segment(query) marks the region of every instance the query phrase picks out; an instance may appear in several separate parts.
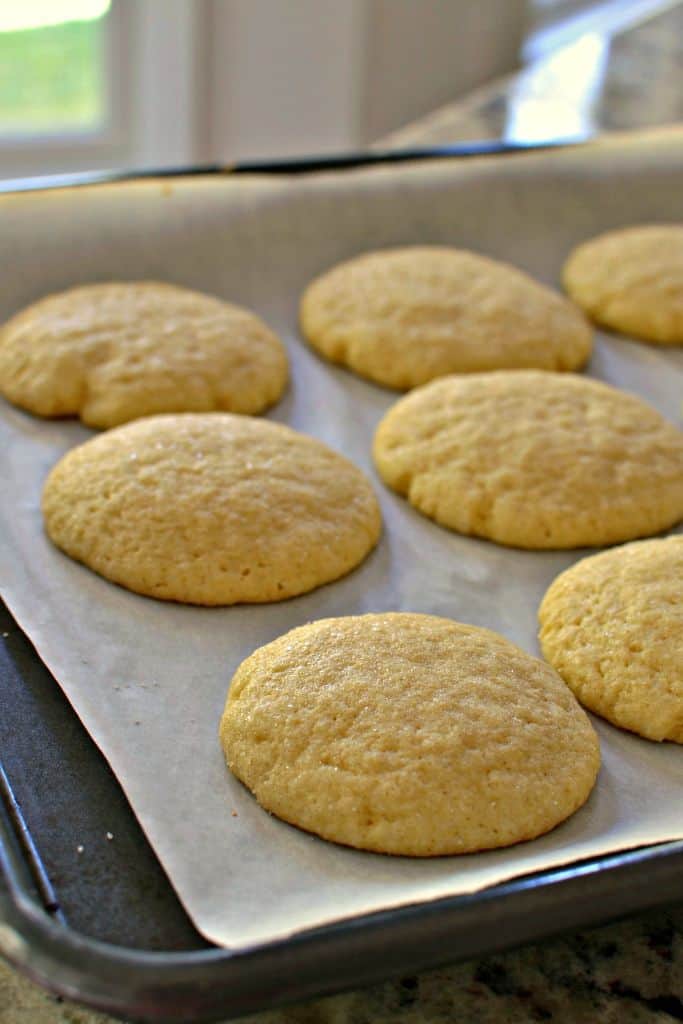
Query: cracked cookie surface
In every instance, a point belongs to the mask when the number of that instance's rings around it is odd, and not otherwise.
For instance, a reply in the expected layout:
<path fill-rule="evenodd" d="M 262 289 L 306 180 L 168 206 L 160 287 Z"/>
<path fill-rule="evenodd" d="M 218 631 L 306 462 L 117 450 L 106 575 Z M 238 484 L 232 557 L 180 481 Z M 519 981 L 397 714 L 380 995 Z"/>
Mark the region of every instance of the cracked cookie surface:
<path fill-rule="evenodd" d="M 219 731 L 228 766 L 265 808 L 288 822 L 330 840 L 375 852 L 420 856 L 467 852 L 509 845 L 545 833 L 574 812 L 588 799 L 599 769 L 599 743 L 589 720 L 555 671 L 493 632 L 433 616 L 407 613 L 386 613 L 319 620 L 293 630 L 254 652 L 238 669 L 233 678 Z"/>
<path fill-rule="evenodd" d="M 653 740 L 683 741 L 683 535 L 633 543 L 581 560 L 555 579 L 545 594 L 539 610 L 540 642 L 545 658 L 555 667 L 583 705 L 616 725 Z"/>
<path fill-rule="evenodd" d="M 473 252 L 445 247 L 415 247 L 365 253 L 328 271 L 312 282 L 303 294 L 300 310 L 301 330 L 312 346 L 333 362 L 340 363 L 374 382 L 403 391 L 451 373 L 531 367 L 553 370 L 575 370 L 590 358 L 593 331 L 579 309 L 559 294 L 514 267 Z"/>
<path fill-rule="evenodd" d="M 101 434 L 68 452 L 52 470 L 44 486 L 42 507 L 47 534 L 60 549 L 108 579 L 136 592 L 163 599 L 207 605 L 277 601 L 306 592 L 346 574 L 361 562 L 377 542 L 381 526 L 380 509 L 369 481 L 355 465 L 317 440 L 272 422 L 227 413 L 151 416 Z"/>
<path fill-rule="evenodd" d="M 570 254 L 563 272 L 564 285 L 571 298 L 598 324 L 643 340 L 664 345 L 683 344 L 683 224 L 643 225 L 609 232 L 583 243 Z"/>
<path fill-rule="evenodd" d="M 277 401 L 287 384 L 288 362 L 283 343 L 254 313 L 216 298 L 173 285 L 155 282 L 118 282 L 87 285 L 49 296 L 20 311 L 0 329 L 0 390 L 9 401 L 35 414 L 47 417 L 79 416 L 86 425 L 99 428 L 112 427 L 143 416 L 162 413 L 223 411 L 258 414 Z"/>
<path fill-rule="evenodd" d="M 683 518 L 683 434 L 640 399 L 595 380 L 574 375 L 532 371 L 503 371 L 494 373 L 443 378 L 414 391 L 397 402 L 381 420 L 374 441 L 374 458 L 383 480 L 429 518 L 456 531 L 523 548 L 566 548 L 600 546 L 651 535 L 670 527 Z"/>

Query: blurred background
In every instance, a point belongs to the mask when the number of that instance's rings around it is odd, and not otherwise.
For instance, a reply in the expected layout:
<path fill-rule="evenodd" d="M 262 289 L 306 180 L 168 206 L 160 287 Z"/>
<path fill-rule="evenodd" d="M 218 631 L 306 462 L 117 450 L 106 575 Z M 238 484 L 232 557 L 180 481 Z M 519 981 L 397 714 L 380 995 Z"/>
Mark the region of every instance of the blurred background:
<path fill-rule="evenodd" d="M 599 128 L 613 43 L 632 25 L 679 5 L 657 0 L 218 0 L 0 0 L 0 177 L 28 176 L 94 168 L 143 168 L 354 150 L 377 142 L 409 144 L 411 135 L 394 132 L 467 96 L 489 105 L 487 121 L 452 122 L 435 134 L 433 142 L 494 135 L 518 142 L 579 137 Z M 658 92 L 659 121 L 676 120 L 681 107 L 680 68 L 674 75 L 667 61 L 681 61 L 681 38 L 659 52 L 648 73 L 648 90 Z M 642 91 L 642 81 L 632 75 L 626 85 Z M 496 96 L 484 90 L 498 82 Z"/>

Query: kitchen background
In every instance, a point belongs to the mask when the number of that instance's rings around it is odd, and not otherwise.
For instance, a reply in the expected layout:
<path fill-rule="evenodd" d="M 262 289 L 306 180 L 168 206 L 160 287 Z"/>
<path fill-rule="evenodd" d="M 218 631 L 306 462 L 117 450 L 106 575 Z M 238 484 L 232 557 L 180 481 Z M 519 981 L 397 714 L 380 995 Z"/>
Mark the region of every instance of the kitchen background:
<path fill-rule="evenodd" d="M 500 127 L 504 137 L 526 140 L 577 137 L 595 128 L 593 115 L 609 64 L 611 38 L 649 15 L 675 5 L 657 0 L 377 0 L 79 0 L 0 1 L 0 176 L 5 178 L 105 167 L 154 167 L 358 149 L 492 81 L 523 68 L 534 73 L 534 88 L 528 88 Z M 681 93 L 673 94 L 669 67 L 651 66 L 647 86 L 661 110 L 658 120 L 675 119 Z"/>

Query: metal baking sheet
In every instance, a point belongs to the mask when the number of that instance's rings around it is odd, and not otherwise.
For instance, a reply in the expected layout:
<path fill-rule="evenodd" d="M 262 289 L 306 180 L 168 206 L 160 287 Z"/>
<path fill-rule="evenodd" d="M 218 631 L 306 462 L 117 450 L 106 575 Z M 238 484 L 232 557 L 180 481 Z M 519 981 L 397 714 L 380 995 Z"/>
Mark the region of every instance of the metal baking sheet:
<path fill-rule="evenodd" d="M 322 843 L 266 816 L 226 774 L 214 733 L 231 671 L 254 646 L 307 619 L 386 607 L 432 611 L 495 628 L 528 649 L 535 650 L 535 609 L 545 587 L 555 574 L 583 553 L 517 553 L 449 534 L 421 518 L 377 482 L 387 526 L 378 551 L 350 578 L 284 605 L 211 611 L 163 605 L 121 591 L 54 552 L 42 537 L 37 507 L 41 480 L 59 453 L 89 434 L 76 424 L 40 422 L 5 405 L 2 409 L 3 501 L 2 585 L 5 598 L 112 765 L 179 894 L 201 931 L 232 948 L 244 948 L 362 913 L 433 899 L 586 856 L 683 835 L 674 802 L 682 780 L 680 750 L 648 743 L 601 725 L 605 766 L 594 800 L 568 824 L 536 843 L 478 857 L 411 862 L 358 853 Z M 616 141 L 552 154 L 325 175 L 273 182 L 262 179 L 153 182 L 6 198 L 0 207 L 3 244 L 13 256 L 0 287 L 1 317 L 42 294 L 83 280 L 158 277 L 213 292 L 256 309 L 285 336 L 294 363 L 293 387 L 271 416 L 317 435 L 349 455 L 372 475 L 368 449 L 374 425 L 395 396 L 320 362 L 302 343 L 296 331 L 296 302 L 302 286 L 319 269 L 365 248 L 414 242 L 455 243 L 505 258 L 552 283 L 571 244 L 604 228 L 638 220 L 681 219 L 681 138 L 662 136 L 651 143 Z M 601 336 L 589 372 L 646 397 L 672 419 L 680 417 L 681 354 Z M 655 778 L 661 800 L 648 799 Z M 173 759 L 164 756 L 172 736 Z"/>

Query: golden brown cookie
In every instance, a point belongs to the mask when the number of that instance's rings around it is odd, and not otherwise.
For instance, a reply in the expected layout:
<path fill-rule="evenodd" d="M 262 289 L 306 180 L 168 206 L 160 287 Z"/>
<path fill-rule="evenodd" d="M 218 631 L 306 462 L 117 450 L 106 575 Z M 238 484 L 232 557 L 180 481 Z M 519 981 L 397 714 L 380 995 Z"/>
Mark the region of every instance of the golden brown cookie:
<path fill-rule="evenodd" d="M 536 837 L 559 824 L 586 802 L 599 768 L 599 743 L 588 719 L 555 671 L 493 632 L 428 615 L 389 613 L 319 620 L 293 630 L 256 651 L 240 665 L 232 681 L 219 733 L 230 770 L 250 788 L 262 806 L 282 819 L 330 840 L 376 852 L 417 856 L 463 853 L 508 845 Z"/>
<path fill-rule="evenodd" d="M 612 231 L 585 242 L 572 252 L 564 268 L 563 279 L 568 294 L 597 323 L 620 332 L 648 341 L 663 344 L 683 344 L 683 223 L 639 226 Z"/>
<path fill-rule="evenodd" d="M 254 313 L 207 295 L 173 285 L 154 282 L 131 282 L 86 285 L 44 298 L 14 316 L 0 331 L 0 392 L 13 403 L 33 413 L 48 417 L 78 415 L 88 426 L 105 428 L 156 413 L 221 410 L 250 414 L 261 413 L 279 398 L 287 382 L 288 364 L 283 344 Z"/>
<path fill-rule="evenodd" d="M 367 253 L 333 268 L 310 284 L 302 298 L 300 313 L 301 330 L 312 346 L 333 362 L 341 363 L 370 380 L 397 389 L 408 389 L 451 373 L 527 367 L 571 371 L 582 366 L 590 357 L 593 333 L 581 313 L 564 298 L 512 266 L 468 251 L 435 246 L 403 248 Z"/>
<path fill-rule="evenodd" d="M 49 474 L 43 493 L 43 513 L 48 537 L 71 557 L 128 589 L 157 598 L 206 605 L 276 601 L 306 592 L 342 576 L 356 567 L 376 544 L 381 526 L 379 506 L 367 478 L 355 465 L 320 442 L 284 426 L 244 416 L 217 413 L 170 415 L 146 418 L 105 433 L 68 452 Z"/>
<path fill-rule="evenodd" d="M 638 398 L 584 377 L 538 371 L 509 371 L 443 378 L 408 394 L 394 405 L 379 424 L 374 443 L 374 457 L 382 478 L 420 511 L 442 525 L 464 533 L 523 548 L 567 548 L 604 545 L 657 533 L 683 519 L 683 434 Z"/>
<path fill-rule="evenodd" d="M 544 656 L 557 669 L 583 705 L 616 725 L 653 740 L 671 740 L 683 744 L 683 536 L 672 537 L 629 544 L 579 561 L 552 582 L 539 608 L 540 640 Z"/>

